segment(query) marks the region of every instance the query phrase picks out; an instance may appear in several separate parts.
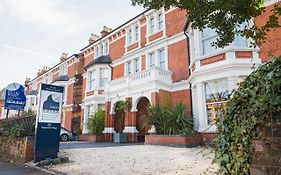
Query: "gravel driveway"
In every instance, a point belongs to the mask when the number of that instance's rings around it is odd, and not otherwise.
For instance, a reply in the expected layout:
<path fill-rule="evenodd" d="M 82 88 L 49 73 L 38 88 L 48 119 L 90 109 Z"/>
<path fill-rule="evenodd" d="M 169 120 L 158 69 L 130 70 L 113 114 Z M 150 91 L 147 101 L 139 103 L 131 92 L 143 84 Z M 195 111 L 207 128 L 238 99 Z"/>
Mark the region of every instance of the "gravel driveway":
<path fill-rule="evenodd" d="M 147 145 L 126 145 L 118 146 L 114 145 L 113 147 L 108 146 L 102 147 L 102 146 L 78 148 L 74 147 L 73 148 L 65 146 L 66 149 L 60 150 L 60 155 L 69 157 L 71 163 L 64 164 L 50 167 L 51 169 L 71 175 L 122 175 L 126 174 L 147 175 L 172 175 L 176 174 L 183 175 L 201 175 L 215 174 L 216 166 L 211 164 L 213 155 L 209 150 L 202 150 L 202 148 L 177 148 L 161 146 Z"/>

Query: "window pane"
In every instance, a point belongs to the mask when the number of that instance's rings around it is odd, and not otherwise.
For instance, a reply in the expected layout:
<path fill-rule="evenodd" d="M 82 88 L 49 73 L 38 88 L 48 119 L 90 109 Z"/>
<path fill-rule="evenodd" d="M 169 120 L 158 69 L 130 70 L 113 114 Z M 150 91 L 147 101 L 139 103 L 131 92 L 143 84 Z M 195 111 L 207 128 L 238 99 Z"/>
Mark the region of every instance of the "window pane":
<path fill-rule="evenodd" d="M 126 72 L 127 74 L 131 74 L 131 61 L 128 61 L 126 67 L 127 68 Z"/>
<path fill-rule="evenodd" d="M 150 33 L 154 33 L 154 27 L 155 26 L 154 22 L 155 24 L 154 19 L 153 17 L 151 18 L 150 19 Z"/>
<path fill-rule="evenodd" d="M 151 67 L 155 65 L 155 56 L 154 52 L 153 52 L 149 54 L 149 66 Z"/>
<path fill-rule="evenodd" d="M 158 52 L 159 56 L 159 64 L 160 68 L 165 69 L 165 60 L 164 49 L 159 50 L 159 54 Z"/>
<path fill-rule="evenodd" d="M 135 60 L 135 72 L 139 72 L 140 70 L 140 59 L 138 58 L 136 59 Z"/>
<path fill-rule="evenodd" d="M 139 28 L 137 24 L 135 27 L 135 41 L 138 41 L 139 39 Z"/>
<path fill-rule="evenodd" d="M 205 93 L 207 109 L 208 120 L 208 124 L 213 124 L 216 117 L 218 113 L 223 106 L 223 104 L 227 101 L 229 97 L 228 83 L 229 82 L 225 79 L 221 80 L 212 81 L 205 83 Z"/>
<path fill-rule="evenodd" d="M 161 13 L 159 14 L 158 15 L 158 28 L 160 31 L 163 27 L 163 14 Z"/>

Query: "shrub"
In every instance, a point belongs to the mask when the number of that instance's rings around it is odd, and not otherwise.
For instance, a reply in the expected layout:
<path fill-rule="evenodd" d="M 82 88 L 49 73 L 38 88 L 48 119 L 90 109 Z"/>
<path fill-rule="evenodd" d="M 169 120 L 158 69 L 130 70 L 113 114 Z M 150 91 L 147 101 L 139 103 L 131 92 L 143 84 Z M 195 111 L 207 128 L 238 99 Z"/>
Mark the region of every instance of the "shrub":
<path fill-rule="evenodd" d="M 245 175 L 250 173 L 249 170 L 251 162 L 251 156 L 253 155 L 254 147 L 253 141 L 258 140 L 262 140 L 258 136 L 257 129 L 257 125 L 265 121 L 271 121 L 273 115 L 281 111 L 281 57 L 262 65 L 245 79 L 241 84 L 238 89 L 233 95 L 233 96 L 226 104 L 217 120 L 218 132 L 215 141 L 216 149 L 215 160 L 220 166 L 219 174 L 238 174 Z"/>
<path fill-rule="evenodd" d="M 100 135 L 104 129 L 104 123 L 105 115 L 104 111 L 100 108 L 98 108 L 98 110 L 89 118 L 88 123 L 88 128 L 91 134 Z"/>
<path fill-rule="evenodd" d="M 193 135 L 196 133 L 193 129 L 193 119 L 192 117 L 188 117 L 185 113 L 186 109 L 183 103 L 176 103 L 175 107 L 172 110 L 166 107 L 152 106 L 149 107 L 147 117 L 146 115 L 142 124 L 142 128 L 146 128 L 145 127 L 154 125 L 156 130 L 157 135 L 158 134 L 175 135 L 179 134 L 180 135 Z"/>

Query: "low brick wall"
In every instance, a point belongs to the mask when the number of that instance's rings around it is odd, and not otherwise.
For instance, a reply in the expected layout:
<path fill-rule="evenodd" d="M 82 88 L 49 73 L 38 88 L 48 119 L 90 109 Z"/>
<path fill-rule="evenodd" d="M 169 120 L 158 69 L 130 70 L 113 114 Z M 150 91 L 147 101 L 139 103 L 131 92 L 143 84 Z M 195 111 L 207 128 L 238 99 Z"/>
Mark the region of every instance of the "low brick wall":
<path fill-rule="evenodd" d="M 255 141 L 255 151 L 252 159 L 251 170 L 251 174 L 254 175 L 277 175 L 281 174 L 281 113 L 277 114 L 278 115 L 273 116 L 273 120 L 268 123 L 273 123 L 269 125 L 268 126 L 266 122 L 258 127 L 259 135 L 266 141 Z"/>
<path fill-rule="evenodd" d="M 0 149 L 1 155 L 3 155 L 18 162 L 24 162 L 22 163 L 28 162 L 33 160 L 34 156 L 34 137 L 28 136 L 30 137 L 17 137 L 13 138 L 0 136 Z"/>
<path fill-rule="evenodd" d="M 104 135 L 93 135 L 81 134 L 83 135 L 79 135 L 79 141 L 86 141 L 97 142 L 101 142 L 105 141 Z"/>
<path fill-rule="evenodd" d="M 193 147 L 203 145 L 203 140 L 201 135 L 195 136 L 188 136 L 170 135 L 146 135 L 145 138 L 145 144 L 151 144 L 164 145 L 180 147 Z"/>

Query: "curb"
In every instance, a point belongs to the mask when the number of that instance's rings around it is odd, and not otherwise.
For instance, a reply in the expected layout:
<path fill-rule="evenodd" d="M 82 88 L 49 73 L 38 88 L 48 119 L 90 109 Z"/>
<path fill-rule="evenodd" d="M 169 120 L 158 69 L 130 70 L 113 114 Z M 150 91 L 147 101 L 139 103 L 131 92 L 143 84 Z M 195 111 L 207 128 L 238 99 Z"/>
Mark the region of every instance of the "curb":
<path fill-rule="evenodd" d="M 43 172 L 48 173 L 52 175 L 65 175 L 67 174 L 63 173 L 53 170 L 50 170 L 44 167 L 39 167 L 34 164 L 30 162 L 28 163 L 23 164 L 25 165 L 35 169 L 39 170 Z"/>

